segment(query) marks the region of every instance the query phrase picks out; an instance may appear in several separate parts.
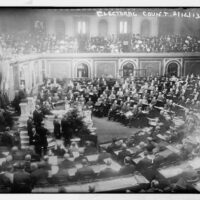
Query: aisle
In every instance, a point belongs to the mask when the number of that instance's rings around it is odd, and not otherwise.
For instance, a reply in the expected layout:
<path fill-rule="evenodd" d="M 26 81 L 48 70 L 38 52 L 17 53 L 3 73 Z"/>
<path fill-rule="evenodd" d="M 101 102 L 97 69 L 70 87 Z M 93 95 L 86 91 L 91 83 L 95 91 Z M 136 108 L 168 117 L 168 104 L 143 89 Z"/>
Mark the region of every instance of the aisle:
<path fill-rule="evenodd" d="M 93 117 L 92 119 L 95 127 L 97 128 L 96 132 L 97 134 L 99 143 L 108 142 L 106 141 L 111 141 L 113 137 L 120 138 L 129 137 L 135 133 L 140 129 L 136 128 L 130 128 L 122 125 L 118 122 L 108 121 L 107 118 L 101 118 Z"/>

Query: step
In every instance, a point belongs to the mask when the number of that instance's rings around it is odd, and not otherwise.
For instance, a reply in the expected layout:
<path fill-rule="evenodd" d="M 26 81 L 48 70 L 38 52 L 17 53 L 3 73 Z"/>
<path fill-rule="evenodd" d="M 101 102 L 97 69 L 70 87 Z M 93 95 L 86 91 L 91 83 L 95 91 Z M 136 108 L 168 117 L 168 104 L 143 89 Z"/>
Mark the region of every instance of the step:
<path fill-rule="evenodd" d="M 25 149 L 29 148 L 29 145 L 23 145 L 22 144 L 21 149 Z"/>
<path fill-rule="evenodd" d="M 24 133 L 25 134 L 20 134 L 20 137 L 29 137 L 29 135 Z"/>
<path fill-rule="evenodd" d="M 28 140 L 29 138 L 30 137 L 22 138 L 21 137 L 19 138 L 23 141 L 24 140 Z"/>
<path fill-rule="evenodd" d="M 29 141 L 27 141 L 21 140 L 21 145 L 24 144 L 29 144 Z"/>
<path fill-rule="evenodd" d="M 26 130 L 21 130 L 20 133 L 20 135 L 28 134 L 28 131 Z"/>
<path fill-rule="evenodd" d="M 23 139 L 29 139 L 29 136 L 27 135 L 20 135 L 20 138 Z"/>
<path fill-rule="evenodd" d="M 27 143 L 28 142 L 29 144 L 29 138 L 25 139 L 21 139 L 21 143 Z"/>

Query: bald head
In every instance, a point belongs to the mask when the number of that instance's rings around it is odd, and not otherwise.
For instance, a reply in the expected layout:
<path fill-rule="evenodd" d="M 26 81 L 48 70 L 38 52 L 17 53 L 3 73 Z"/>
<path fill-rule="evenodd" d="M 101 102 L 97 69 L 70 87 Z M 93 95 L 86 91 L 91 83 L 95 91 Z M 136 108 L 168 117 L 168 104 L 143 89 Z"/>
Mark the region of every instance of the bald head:
<path fill-rule="evenodd" d="M 38 164 L 36 163 L 31 163 L 31 171 L 36 171 L 34 170 L 38 169 Z"/>
<path fill-rule="evenodd" d="M 124 151 L 127 147 L 127 146 L 124 142 L 121 147 Z"/>
<path fill-rule="evenodd" d="M 64 158 L 67 159 L 71 158 L 70 157 L 70 156 L 67 152 L 65 155 L 64 153 Z"/>
<path fill-rule="evenodd" d="M 29 154 L 28 153 L 25 157 L 25 161 L 31 161 L 31 155 Z"/>

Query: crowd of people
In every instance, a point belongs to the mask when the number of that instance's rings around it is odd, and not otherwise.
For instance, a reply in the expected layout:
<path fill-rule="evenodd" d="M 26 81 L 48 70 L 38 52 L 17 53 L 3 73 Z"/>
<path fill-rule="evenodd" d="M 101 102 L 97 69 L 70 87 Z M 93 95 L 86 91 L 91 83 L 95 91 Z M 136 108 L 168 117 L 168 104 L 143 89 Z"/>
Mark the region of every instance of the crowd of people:
<path fill-rule="evenodd" d="M 198 157 L 200 152 L 200 144 L 196 138 L 194 142 L 190 139 L 198 136 L 199 119 L 198 117 L 200 101 L 199 98 L 200 77 L 192 75 L 178 78 L 174 76 L 170 77 L 155 77 L 137 78 L 131 75 L 127 79 L 116 79 L 96 78 L 92 80 L 74 80 L 60 85 L 56 80 L 49 80 L 41 86 L 36 103 L 36 109 L 27 121 L 27 128 L 30 145 L 26 150 L 22 149 L 16 133 L 14 135 L 8 127 L 1 135 L 1 158 L 3 161 L 0 166 L 0 188 L 1 192 L 30 192 L 39 187 L 47 187 L 53 184 L 60 188 L 59 192 L 69 192 L 64 188 L 59 186 L 68 185 L 74 183 L 101 180 L 140 173 L 151 183 L 147 186 L 137 189 L 137 192 L 165 192 L 194 191 L 190 183 L 198 180 L 199 174 L 194 170 L 188 168 L 186 172 L 177 181 L 172 183 L 160 176 L 157 170 L 164 165 L 169 165 L 175 162 L 177 163 Z M 140 130 L 128 138 L 115 138 L 108 144 L 97 144 L 89 137 L 81 143 L 82 138 L 78 138 L 76 134 L 72 134 L 67 130 L 68 135 L 67 142 L 63 139 L 63 119 L 59 119 L 57 115 L 52 122 L 54 128 L 52 133 L 44 124 L 45 115 L 49 114 L 61 104 L 62 104 L 65 110 L 73 107 L 91 110 L 93 115 L 97 117 L 107 117 L 108 120 L 113 120 L 126 126 L 140 128 Z M 170 153 L 166 158 L 163 152 L 167 151 L 167 145 L 173 146 L 178 153 Z M 56 139 L 56 143 L 52 148 L 48 148 L 48 137 L 50 136 Z M 92 161 L 86 156 L 97 154 L 96 159 Z M 103 168 L 97 171 L 92 167 L 98 165 L 104 165 Z M 88 187 L 88 192 L 95 192 L 95 187 Z M 120 166 L 117 170 L 113 166 L 114 161 Z M 56 156 L 57 164 L 53 163 L 51 158 Z M 182 121 L 182 125 L 177 125 L 177 118 Z M 125 192 L 132 192 L 131 188 Z M 77 169 L 76 165 L 81 165 Z"/>
<path fill-rule="evenodd" d="M 114 36 L 113 34 L 110 38 L 98 37 L 93 37 L 89 39 L 87 52 L 99 52 L 97 53 L 105 52 L 110 52 L 114 53 L 123 52 L 144 52 L 148 53 L 155 52 L 153 53 L 164 52 L 199 52 L 199 45 L 200 41 L 195 37 L 188 36 L 170 35 L 154 37 L 145 37 L 138 34 L 129 35 L 131 34 L 126 34 L 124 35 Z"/>
<path fill-rule="evenodd" d="M 198 37 L 187 36 L 173 35 L 145 37 L 139 34 L 135 34 L 113 35 L 105 37 L 97 36 L 96 37 L 83 35 L 73 37 L 66 35 L 62 37 L 58 37 L 54 34 L 50 35 L 43 32 L 39 32 L 33 33 L 26 32 L 18 34 L 16 33 L 10 34 L 1 34 L 0 37 L 1 53 L 4 58 L 11 58 L 22 55 L 26 54 L 47 53 L 88 53 L 92 52 L 97 53 L 112 53 L 135 52 L 148 52 L 146 53 L 155 52 L 200 52 L 200 41 Z"/>

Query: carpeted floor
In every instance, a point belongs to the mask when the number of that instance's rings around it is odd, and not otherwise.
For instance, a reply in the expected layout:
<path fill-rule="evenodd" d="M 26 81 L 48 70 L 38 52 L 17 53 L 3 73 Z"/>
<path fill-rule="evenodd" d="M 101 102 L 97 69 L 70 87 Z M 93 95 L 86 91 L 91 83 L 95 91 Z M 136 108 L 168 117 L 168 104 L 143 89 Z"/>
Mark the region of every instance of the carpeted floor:
<path fill-rule="evenodd" d="M 99 118 L 93 117 L 94 128 L 95 127 L 97 128 L 96 132 L 98 137 L 99 143 L 103 143 L 109 141 L 111 141 L 113 137 L 120 138 L 130 137 L 132 135 L 140 129 L 134 128 L 131 128 L 124 126 L 118 122 L 108 121 L 107 118 Z"/>
<path fill-rule="evenodd" d="M 97 128 L 96 132 L 97 134 L 99 143 L 103 143 L 106 142 L 111 141 L 113 137 L 120 138 L 124 138 L 129 137 L 139 130 L 139 129 L 132 127 L 134 128 L 131 128 L 124 126 L 118 122 L 108 121 L 106 117 L 105 118 L 101 118 L 93 117 L 92 119 L 95 127 Z M 64 105 L 58 105 L 57 107 L 56 105 L 56 110 L 62 110 L 64 109 Z M 53 129 L 53 126 L 52 127 Z"/>

